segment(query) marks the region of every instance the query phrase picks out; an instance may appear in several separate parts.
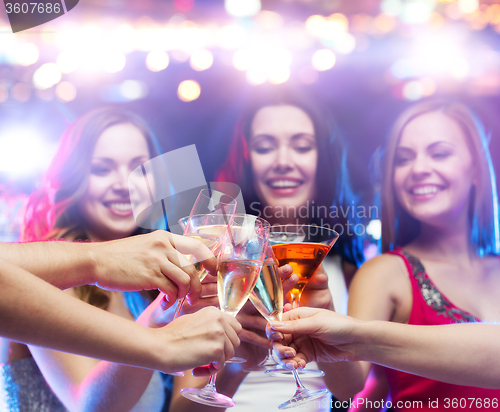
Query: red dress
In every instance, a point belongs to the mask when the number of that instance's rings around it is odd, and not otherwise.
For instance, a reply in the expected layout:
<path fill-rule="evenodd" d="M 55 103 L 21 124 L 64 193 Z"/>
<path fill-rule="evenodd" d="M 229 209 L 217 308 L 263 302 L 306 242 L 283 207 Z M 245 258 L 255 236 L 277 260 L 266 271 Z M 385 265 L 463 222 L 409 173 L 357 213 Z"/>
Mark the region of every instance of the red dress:
<path fill-rule="evenodd" d="M 389 368 L 385 368 L 386 373 L 391 390 L 392 408 L 398 411 L 450 411 L 457 410 L 468 411 L 496 411 L 500 409 L 500 390 L 485 389 L 444 383 Z M 412 287 L 413 302 L 408 324 L 419 325 L 440 325 L 467 322 L 481 321 L 469 313 L 458 308 L 437 289 L 425 272 L 420 260 L 399 248 L 388 253 L 399 256 L 405 261 Z"/>

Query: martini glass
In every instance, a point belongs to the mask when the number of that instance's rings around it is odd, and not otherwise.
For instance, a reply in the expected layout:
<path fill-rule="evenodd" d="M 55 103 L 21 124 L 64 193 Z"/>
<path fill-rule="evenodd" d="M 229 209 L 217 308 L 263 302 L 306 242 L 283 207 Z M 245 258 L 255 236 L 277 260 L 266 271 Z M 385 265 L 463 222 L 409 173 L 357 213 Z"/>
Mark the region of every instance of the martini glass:
<path fill-rule="evenodd" d="M 218 287 L 218 294 L 221 310 L 235 316 L 248 299 L 256 283 L 260 273 L 267 249 L 270 226 L 268 222 L 255 216 L 242 214 L 235 214 L 231 225 L 229 226 L 223 241 L 219 258 L 217 281 Z M 215 387 L 216 375 L 215 373 L 204 388 L 187 388 L 180 390 L 183 396 L 195 402 L 216 407 L 231 407 L 235 405 L 232 399 L 217 392 Z"/>
<path fill-rule="evenodd" d="M 305 287 L 310 279 L 324 259 L 339 236 L 337 232 L 328 228 L 314 225 L 295 225 L 276 225 L 271 228 L 269 241 L 280 265 L 290 264 L 299 280 L 291 292 L 292 304 L 293 308 L 299 307 L 300 298 Z M 292 374 L 297 387 L 295 395 L 289 400 L 283 403 L 278 407 L 280 410 L 295 407 L 319 398 L 328 394 L 328 389 L 323 389 L 312 391 L 305 388 L 301 381 L 297 370 L 276 369 L 265 372 L 274 375 Z M 312 370 L 302 370 L 302 374 L 316 372 Z M 323 375 L 323 371 L 318 371 Z"/>

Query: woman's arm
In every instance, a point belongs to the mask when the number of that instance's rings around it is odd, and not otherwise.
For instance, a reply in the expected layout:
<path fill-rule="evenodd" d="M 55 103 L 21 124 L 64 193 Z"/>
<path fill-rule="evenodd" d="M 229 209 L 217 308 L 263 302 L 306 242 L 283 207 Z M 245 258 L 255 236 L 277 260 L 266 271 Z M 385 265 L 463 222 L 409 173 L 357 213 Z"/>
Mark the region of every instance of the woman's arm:
<path fill-rule="evenodd" d="M 226 334 L 222 335 L 221 329 L 230 328 L 238 334 L 242 328 L 231 316 L 225 316 L 213 307 L 211 312 L 201 312 L 181 318 L 162 328 L 151 329 L 96 308 L 70 296 L 20 268 L 4 261 L 0 262 L 0 335 L 13 340 L 116 362 L 160 370 L 167 373 L 182 370 L 209 363 L 215 360 L 221 361 L 229 353 L 234 352 L 234 344 Z M 211 339 L 215 333 L 215 340 L 207 348 L 213 349 L 212 353 L 205 352 L 204 339 Z M 187 344 L 180 339 L 184 336 L 188 336 L 191 332 L 196 335 Z M 218 326 L 212 331 L 207 331 L 206 325 L 213 325 Z M 192 352 L 188 357 L 184 350 L 188 345 Z M 195 331 L 196 326 L 201 328 Z"/>
<path fill-rule="evenodd" d="M 280 332 L 286 334 L 284 341 L 275 343 L 275 348 L 282 357 L 296 366 L 321 358 L 327 362 L 350 361 L 366 361 L 397 369 L 432 379 L 454 384 L 495 389 L 500 389 L 500 325 L 480 323 L 423 326 L 401 324 L 392 322 L 374 321 L 367 322 L 319 309 L 301 308 L 286 313 L 283 324 L 273 324 L 273 328 L 268 330 L 268 334 Z M 297 353 L 295 357 L 284 356 L 285 351 L 290 350 L 289 344 L 293 341 Z"/>
<path fill-rule="evenodd" d="M 358 270 L 351 284 L 349 291 L 349 298 L 348 311 L 349 315 L 359 319 L 368 320 L 394 320 L 395 312 L 402 312 L 395 310 L 401 307 L 401 302 L 411 297 L 411 289 L 407 289 L 408 285 L 406 270 L 399 258 L 389 255 L 381 255 L 367 262 Z M 353 397 L 362 390 L 371 367 L 370 362 L 359 362 L 351 363 L 342 362 L 334 364 L 322 364 L 318 365 L 325 371 L 325 383 L 335 397 L 341 400 L 345 400 Z"/>
<path fill-rule="evenodd" d="M 201 288 L 197 273 L 192 265 L 184 265 L 178 253 L 193 254 L 204 264 L 211 273 L 215 273 L 216 263 L 212 253 L 200 242 L 194 239 L 175 235 L 165 231 L 157 231 L 152 233 L 108 242 L 84 243 L 61 241 L 54 241 L 23 243 L 0 243 L 0 257 L 22 268 L 61 289 L 87 284 L 95 284 L 105 289 L 127 291 L 160 289 L 172 301 L 189 293 L 188 297 L 194 302 L 198 299 Z"/>
<path fill-rule="evenodd" d="M 58 397 L 70 411 L 129 411 L 139 400 L 150 382 L 152 371 L 83 357 L 30 346 L 32 354 L 44 377 Z M 215 361 L 222 365 L 227 356 L 232 356 L 235 347 L 239 342 L 236 331 L 226 325 L 225 315 L 213 307 L 201 309 L 196 315 L 186 315 L 170 325 L 185 325 L 182 329 L 172 330 L 172 335 L 165 345 L 169 352 L 168 357 L 173 360 L 170 371 L 184 370 L 187 363 L 193 365 L 193 360 L 201 356 L 209 363 Z M 160 310 L 165 301 L 160 295 L 150 306 L 155 306 L 158 310 L 148 310 L 137 321 L 143 324 L 151 324 L 150 316 Z M 113 295 L 120 299 L 121 295 Z M 237 323 L 232 317 L 232 322 Z"/>

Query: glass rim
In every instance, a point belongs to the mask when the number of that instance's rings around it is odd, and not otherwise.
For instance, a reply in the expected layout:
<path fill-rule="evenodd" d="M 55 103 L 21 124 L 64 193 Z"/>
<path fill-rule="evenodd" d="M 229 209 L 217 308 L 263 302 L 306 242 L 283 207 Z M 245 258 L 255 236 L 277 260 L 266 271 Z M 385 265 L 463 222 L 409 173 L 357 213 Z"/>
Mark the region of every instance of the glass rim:
<path fill-rule="evenodd" d="M 238 202 L 233 197 L 220 190 L 204 188 L 199 192 L 198 196 L 203 195 L 206 199 L 211 199 L 211 195 L 207 195 L 211 193 L 211 192 L 215 192 L 220 193 L 230 199 L 232 200 L 227 202 L 223 201 L 218 201 L 221 203 L 228 205 L 236 204 Z"/>
<path fill-rule="evenodd" d="M 288 233 L 288 231 L 284 230 L 279 231 L 275 231 L 272 229 L 278 228 L 295 227 L 299 229 L 304 227 L 309 228 L 317 228 L 319 229 L 328 231 L 335 235 L 340 236 L 340 234 L 333 229 L 329 228 L 330 227 L 321 226 L 314 224 L 297 224 L 291 223 L 293 224 L 276 224 L 271 226 L 271 233 Z"/>
<path fill-rule="evenodd" d="M 248 216 L 262 223 L 264 227 L 271 227 L 271 224 L 266 220 L 260 217 L 253 215 L 245 213 L 235 213 L 233 216 L 233 221 L 234 223 L 234 219 L 238 217 L 242 217 L 243 218 Z"/>

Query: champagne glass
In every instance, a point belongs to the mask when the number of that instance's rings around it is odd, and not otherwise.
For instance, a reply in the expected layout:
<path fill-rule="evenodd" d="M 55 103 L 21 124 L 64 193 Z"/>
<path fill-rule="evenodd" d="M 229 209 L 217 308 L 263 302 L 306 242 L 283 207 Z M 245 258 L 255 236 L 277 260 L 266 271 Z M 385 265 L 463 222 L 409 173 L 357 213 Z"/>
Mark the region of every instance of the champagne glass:
<path fill-rule="evenodd" d="M 235 316 L 247 300 L 255 285 L 262 267 L 267 247 L 270 225 L 264 220 L 252 215 L 236 214 L 231 225 L 228 229 L 224 238 L 219 256 L 218 275 L 218 294 L 221 310 Z M 215 373 L 204 388 L 187 388 L 180 390 L 183 396 L 195 402 L 211 406 L 222 407 L 231 407 L 235 405 L 232 399 L 217 392 L 215 387 L 216 375 Z"/>
<path fill-rule="evenodd" d="M 221 192 L 215 190 L 203 189 L 200 192 L 191 210 L 190 216 L 179 220 L 179 224 L 183 230 L 183 235 L 199 240 L 206 246 L 207 246 L 216 257 L 223 237 L 227 227 L 231 222 L 236 209 L 237 201 Z M 187 258 L 195 265 L 201 283 L 208 273 L 201 262 L 197 262 L 192 255 Z M 176 309 L 174 313 L 173 320 L 178 318 L 187 297 L 184 297 L 178 301 Z M 174 376 L 185 376 L 183 371 L 170 373 Z"/>
<path fill-rule="evenodd" d="M 218 252 L 223 236 L 231 222 L 236 209 L 236 200 L 225 194 L 217 190 L 203 189 L 200 192 L 191 210 L 189 217 L 180 219 L 179 223 L 183 230 L 184 236 L 195 238 L 203 243 L 217 256 Z M 200 281 L 202 281 L 208 273 L 200 262 L 193 262 L 199 274 Z M 178 302 L 174 316 L 174 320 L 178 317 L 186 298 L 185 297 Z M 193 261 L 193 257 L 189 256 L 190 261 Z"/>
<path fill-rule="evenodd" d="M 255 307 L 269 323 L 276 320 L 281 321 L 283 312 L 283 293 L 282 282 L 278 272 L 278 262 L 274 255 L 271 246 L 269 245 L 266 253 L 266 257 L 264 262 L 256 284 L 249 298 L 252 303 Z M 265 359 L 260 363 L 253 367 L 244 369 L 245 372 L 266 371 L 272 368 L 275 368 L 280 365 L 274 359 L 272 349 L 268 349 L 268 353 Z"/>
<path fill-rule="evenodd" d="M 324 259 L 339 236 L 337 232 L 328 228 L 314 225 L 297 225 L 276 225 L 272 227 L 269 241 L 280 265 L 291 264 L 294 273 L 298 275 L 299 280 L 291 291 L 292 305 L 295 308 L 299 307 L 300 298 L 307 283 Z M 305 388 L 300 379 L 298 371 L 294 369 L 291 372 L 295 380 L 297 390 L 293 397 L 280 405 L 278 409 L 285 409 L 295 407 L 319 398 L 328 394 L 328 389 L 323 389 L 312 391 Z M 278 374 L 291 373 L 283 368 L 266 372 L 274 375 Z"/>

